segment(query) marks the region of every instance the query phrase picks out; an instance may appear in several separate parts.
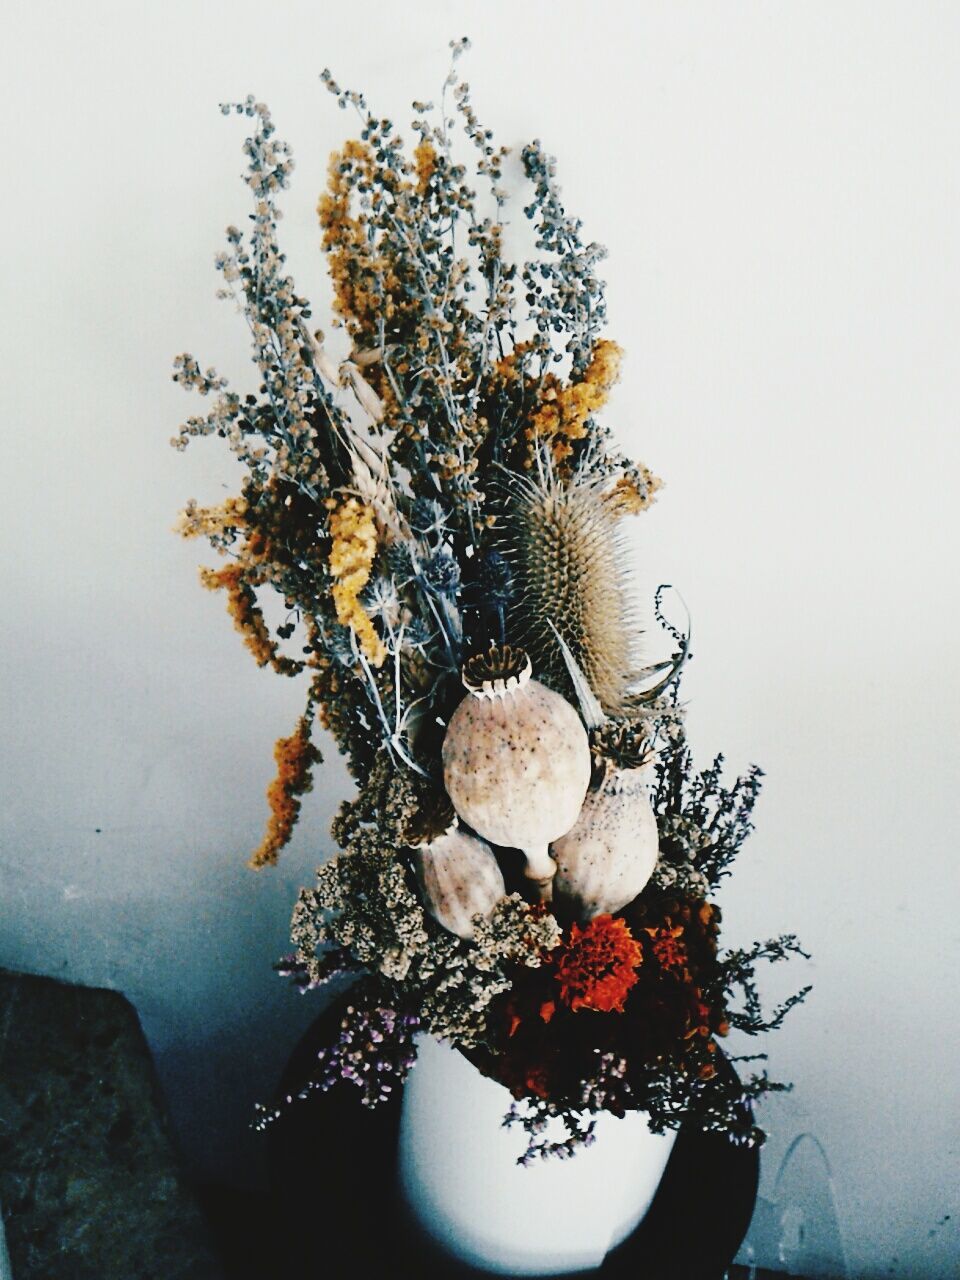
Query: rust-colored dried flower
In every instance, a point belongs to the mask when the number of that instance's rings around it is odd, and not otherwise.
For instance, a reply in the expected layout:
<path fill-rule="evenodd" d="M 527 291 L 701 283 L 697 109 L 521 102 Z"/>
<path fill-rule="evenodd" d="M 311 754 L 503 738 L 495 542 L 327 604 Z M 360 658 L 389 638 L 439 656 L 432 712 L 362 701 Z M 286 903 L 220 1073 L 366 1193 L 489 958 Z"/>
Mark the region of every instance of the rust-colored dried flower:
<path fill-rule="evenodd" d="M 276 864 L 279 850 L 288 843 L 300 809 L 299 796 L 312 789 L 311 766 L 320 760 L 320 752 L 310 743 L 310 723 L 306 717 L 301 717 L 294 733 L 289 737 L 279 739 L 275 745 L 274 756 L 278 766 L 278 773 L 266 791 L 271 813 L 263 840 L 250 859 L 250 866 L 256 869 Z"/>
<path fill-rule="evenodd" d="M 554 954 L 552 961 L 562 1000 L 574 1011 L 583 1008 L 606 1012 L 622 1012 L 627 992 L 637 981 L 637 969 L 642 961 L 642 950 L 623 919 L 604 914 L 596 917 L 582 928 L 576 923 L 572 924 L 567 939 Z"/>
<path fill-rule="evenodd" d="M 663 926 L 644 930 L 652 939 L 651 948 L 656 959 L 662 969 L 675 972 L 680 976 L 689 977 L 687 970 L 687 951 L 682 939 L 684 931 L 682 925 L 672 926 L 668 917 Z"/>
<path fill-rule="evenodd" d="M 246 646 L 260 667 L 270 664 L 279 674 L 294 675 L 302 671 L 302 663 L 280 654 L 257 604 L 255 592 L 247 579 L 244 565 L 236 561 L 217 570 L 204 567 L 200 571 L 201 584 L 208 590 L 225 590 L 227 594 L 227 609 L 234 621 L 235 628 L 242 636 Z"/>

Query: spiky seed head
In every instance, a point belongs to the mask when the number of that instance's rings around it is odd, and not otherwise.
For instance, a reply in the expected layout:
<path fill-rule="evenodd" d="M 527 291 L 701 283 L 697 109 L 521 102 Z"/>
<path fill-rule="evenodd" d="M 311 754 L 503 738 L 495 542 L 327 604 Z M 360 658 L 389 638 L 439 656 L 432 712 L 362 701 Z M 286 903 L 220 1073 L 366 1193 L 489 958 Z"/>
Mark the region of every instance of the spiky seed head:
<path fill-rule="evenodd" d="M 412 506 L 410 514 L 410 524 L 415 531 L 422 534 L 432 532 L 443 527 L 446 520 L 446 514 L 442 506 L 436 500 L 420 497 L 415 500 Z"/>
<path fill-rule="evenodd" d="M 455 595 L 460 585 L 460 569 L 457 561 L 446 549 L 436 552 L 422 568 L 422 579 L 424 584 L 431 593 L 438 596 Z"/>
<path fill-rule="evenodd" d="M 384 555 L 385 569 L 397 582 L 406 583 L 414 574 L 411 549 L 405 541 L 397 540 L 387 545 Z"/>
<path fill-rule="evenodd" d="M 508 605 L 514 595 L 514 580 L 512 571 L 504 556 L 496 550 L 491 550 L 482 559 L 478 580 L 480 588 L 485 598 L 495 605 L 502 606 Z"/>
<path fill-rule="evenodd" d="M 511 479 L 498 523 L 500 538 L 497 548 L 512 569 L 515 585 L 508 616 L 510 637 L 527 650 L 540 677 L 562 690 L 570 683 L 551 622 L 565 641 L 606 713 L 616 715 L 625 705 L 633 675 L 640 663 L 638 648 L 640 630 L 628 574 L 629 554 L 620 531 L 621 522 L 605 495 L 605 483 L 579 479 L 566 485 L 550 471 L 540 476 Z"/>

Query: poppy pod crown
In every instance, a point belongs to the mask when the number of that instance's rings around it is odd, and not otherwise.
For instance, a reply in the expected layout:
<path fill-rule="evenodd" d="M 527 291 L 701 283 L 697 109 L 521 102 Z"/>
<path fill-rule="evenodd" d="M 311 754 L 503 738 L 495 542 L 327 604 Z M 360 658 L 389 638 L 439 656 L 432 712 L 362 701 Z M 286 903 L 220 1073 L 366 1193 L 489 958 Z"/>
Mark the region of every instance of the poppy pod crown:
<path fill-rule="evenodd" d="M 527 653 L 522 648 L 506 645 L 499 647 L 492 644 L 487 652 L 475 655 L 466 662 L 462 671 L 462 681 L 467 690 L 475 697 L 483 699 L 502 697 L 524 686 L 532 677 L 532 663 Z"/>

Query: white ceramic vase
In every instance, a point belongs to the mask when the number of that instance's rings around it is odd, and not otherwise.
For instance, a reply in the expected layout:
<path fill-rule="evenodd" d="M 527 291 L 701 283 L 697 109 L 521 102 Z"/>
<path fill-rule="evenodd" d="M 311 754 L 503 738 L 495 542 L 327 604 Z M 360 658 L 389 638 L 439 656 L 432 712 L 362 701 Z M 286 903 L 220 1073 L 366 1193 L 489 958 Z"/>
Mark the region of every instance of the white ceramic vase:
<path fill-rule="evenodd" d="M 605 1112 L 599 1115 L 595 1142 L 569 1159 L 538 1160 L 526 1168 L 516 1164 L 527 1142 L 519 1126 L 502 1127 L 512 1099 L 505 1087 L 485 1077 L 454 1048 L 422 1036 L 418 1043 L 418 1061 L 405 1086 L 399 1139 L 400 1187 L 411 1213 L 428 1235 L 457 1259 L 497 1275 L 556 1275 L 598 1267 L 609 1250 L 628 1236 L 645 1216 L 660 1183 L 676 1134 L 652 1134 L 642 1113 L 634 1112 L 621 1119 Z"/>

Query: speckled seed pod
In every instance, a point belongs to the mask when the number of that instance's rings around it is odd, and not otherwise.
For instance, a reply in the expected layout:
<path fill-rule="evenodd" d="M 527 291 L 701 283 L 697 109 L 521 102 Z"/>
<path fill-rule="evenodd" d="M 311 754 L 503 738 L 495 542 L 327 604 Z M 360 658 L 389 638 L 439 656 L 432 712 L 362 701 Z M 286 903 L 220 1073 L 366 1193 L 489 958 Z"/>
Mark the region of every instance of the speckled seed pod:
<path fill-rule="evenodd" d="M 640 893 L 652 875 L 658 859 L 658 832 L 645 781 L 646 769 L 609 769 L 600 787 L 588 793 L 577 821 L 571 830 L 553 843 L 551 850 L 557 864 L 556 891 L 575 904 L 581 920 L 589 920 L 600 914 L 618 912 Z"/>
<path fill-rule="evenodd" d="M 536 883 L 541 900 L 549 901 L 556 866 L 549 854 L 549 843 L 570 829 L 577 818 L 590 780 L 591 761 L 588 737 L 578 714 L 566 700 L 531 677 L 531 663 L 524 651 L 505 647 L 471 659 L 464 668 L 463 680 L 468 692 L 450 719 L 442 749 L 445 786 L 458 815 L 484 838 L 495 844 L 522 850 L 527 860 L 525 875 Z"/>
<path fill-rule="evenodd" d="M 455 820 L 449 830 L 417 848 L 415 866 L 417 878 L 427 911 L 444 927 L 466 941 L 473 937 L 476 916 L 489 917 L 506 892 L 503 877 L 493 852 L 484 841 L 461 830 Z"/>

